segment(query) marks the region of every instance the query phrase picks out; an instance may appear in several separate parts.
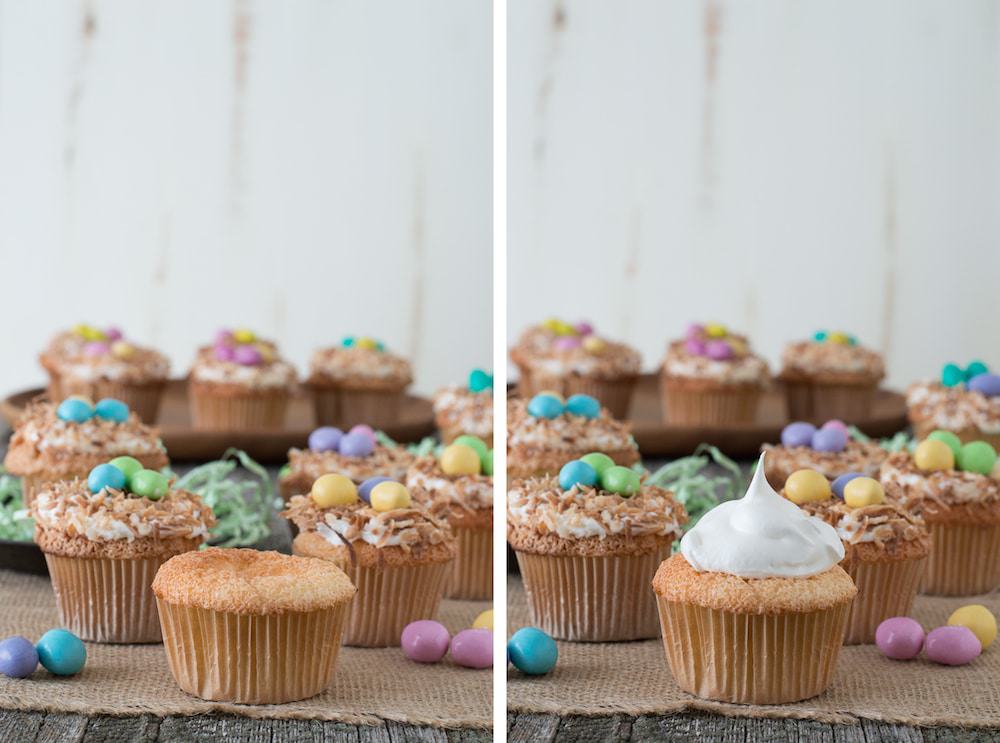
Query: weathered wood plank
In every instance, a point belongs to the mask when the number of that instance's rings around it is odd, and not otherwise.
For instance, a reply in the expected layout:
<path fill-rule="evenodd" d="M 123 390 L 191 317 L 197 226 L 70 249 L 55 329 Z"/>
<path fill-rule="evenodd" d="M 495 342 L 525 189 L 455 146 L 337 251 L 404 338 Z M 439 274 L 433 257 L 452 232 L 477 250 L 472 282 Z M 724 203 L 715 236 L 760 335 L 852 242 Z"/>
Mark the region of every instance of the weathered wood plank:
<path fill-rule="evenodd" d="M 34 743 L 78 743 L 84 739 L 89 718 L 81 715 L 58 713 L 40 713 L 29 713 L 37 716 L 41 723 Z M 5 710 L 0 715 L 1 720 L 8 716 L 15 713 Z"/>
<path fill-rule="evenodd" d="M 82 738 L 83 743 L 155 743 L 159 736 L 159 719 L 150 715 L 135 717 L 119 717 L 99 716 L 88 719 Z"/>
<path fill-rule="evenodd" d="M 36 713 L 14 711 L 0 716 L 0 740 L 4 741 L 11 740 L 34 740 L 37 736 L 43 718 Z"/>
<path fill-rule="evenodd" d="M 508 715 L 508 743 L 549 743 L 554 740 L 559 727 L 559 718 L 553 715 L 529 714 L 518 714 L 516 715 Z"/>
<path fill-rule="evenodd" d="M 568 743 L 610 743 L 614 741 L 626 741 L 631 739 L 631 718 L 623 715 L 596 717 L 570 716 L 562 719 L 556 734 L 556 740 Z"/>

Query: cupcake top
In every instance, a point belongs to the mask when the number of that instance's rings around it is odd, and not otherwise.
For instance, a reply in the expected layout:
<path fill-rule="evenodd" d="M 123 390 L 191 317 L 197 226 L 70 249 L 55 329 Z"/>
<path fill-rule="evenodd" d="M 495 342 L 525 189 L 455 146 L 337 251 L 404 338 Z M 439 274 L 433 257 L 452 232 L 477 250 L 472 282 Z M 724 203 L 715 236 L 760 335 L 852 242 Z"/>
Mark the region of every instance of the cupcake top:
<path fill-rule="evenodd" d="M 214 345 L 199 348 L 195 361 L 189 373 L 193 382 L 263 390 L 290 387 L 296 380 L 296 373 L 291 364 L 279 357 L 276 345 L 272 342 L 258 338 L 252 331 L 244 329 L 231 330 L 223 329 L 217 333 Z"/>
<path fill-rule="evenodd" d="M 310 361 L 310 382 L 316 383 L 345 381 L 371 384 L 395 388 L 404 388 L 412 382 L 412 371 L 410 363 L 405 359 L 386 350 L 385 345 L 380 341 L 367 337 L 348 336 L 342 342 L 340 346 L 320 349 L 314 352 Z"/>
<path fill-rule="evenodd" d="M 165 380 L 169 373 L 169 361 L 166 356 L 152 349 L 139 346 L 124 338 L 122 332 L 114 327 L 103 330 L 86 325 L 77 325 L 70 331 L 59 333 L 40 356 L 44 365 L 70 381 L 89 383 L 105 380 L 129 383 L 143 383 Z"/>
<path fill-rule="evenodd" d="M 909 416 L 912 422 L 951 430 L 976 429 L 987 434 L 1000 433 L 1000 375 L 992 374 L 984 363 L 975 360 L 963 369 L 952 362 L 944 366 L 939 380 L 919 382 L 908 387 L 906 395 Z"/>
<path fill-rule="evenodd" d="M 210 548 L 200 551 L 192 551 L 173 557 L 161 566 L 152 584 L 152 589 L 157 598 L 169 603 L 240 614 L 281 614 L 291 612 L 307 612 L 333 607 L 351 599 L 357 591 L 344 572 L 331 562 L 312 558 L 284 555 L 274 551 Z"/>
<path fill-rule="evenodd" d="M 553 318 L 524 332 L 511 352 L 511 356 L 517 363 L 546 374 L 561 375 L 575 374 L 600 379 L 612 379 L 640 374 L 641 358 L 638 351 L 625 344 L 611 341 L 595 334 L 593 327 L 587 322 L 572 324 Z"/>
<path fill-rule="evenodd" d="M 493 423 L 493 376 L 481 369 L 475 369 L 470 374 L 467 386 L 449 386 L 438 391 L 434 396 L 433 408 L 439 427 L 463 431 L 480 437 L 492 433 Z"/>
<path fill-rule="evenodd" d="M 828 332 L 822 330 L 816 332 L 811 340 L 789 343 L 782 353 L 782 374 L 834 381 L 858 379 L 875 382 L 885 377 L 885 369 L 883 359 L 879 353 L 859 345 L 855 336 L 839 331 Z"/>
<path fill-rule="evenodd" d="M 662 363 L 662 371 L 668 377 L 699 380 L 708 380 L 724 384 L 745 384 L 763 386 L 768 382 L 770 374 L 766 361 L 752 352 L 746 336 L 732 333 L 722 324 L 690 324 L 684 339 L 673 341 L 669 344 Z"/>
<path fill-rule="evenodd" d="M 406 483 L 416 501 L 426 507 L 436 516 L 460 520 L 481 512 L 488 518 L 492 514 L 493 502 L 492 453 L 479 438 L 469 435 L 464 435 L 457 438 L 437 456 L 427 456 L 417 459 L 407 473 Z"/>
<path fill-rule="evenodd" d="M 539 449 L 577 452 L 583 450 L 607 451 L 638 450 L 629 425 L 613 418 L 606 408 L 602 408 L 595 398 L 585 395 L 574 395 L 564 402 L 554 394 L 542 393 L 527 401 L 515 398 L 508 400 L 508 448 L 530 447 Z"/>
<path fill-rule="evenodd" d="M 359 424 L 346 433 L 335 427 L 320 427 L 310 434 L 307 449 L 292 448 L 289 452 L 289 476 L 303 477 L 307 488 L 323 474 L 332 473 L 344 474 L 358 484 L 373 476 L 382 475 L 396 479 L 402 479 L 415 458 L 405 448 L 389 446 L 379 443 L 371 426 Z"/>
<path fill-rule="evenodd" d="M 766 474 L 773 484 L 782 483 L 787 475 L 797 470 L 808 468 L 820 471 L 827 479 L 832 480 L 846 472 L 862 472 L 874 477 L 889 453 L 876 443 L 858 441 L 849 438 L 846 425 L 838 420 L 830 420 L 818 428 L 807 422 L 794 422 L 786 425 L 781 434 L 781 445 L 764 444 L 762 451 L 766 453 L 767 470 Z"/>

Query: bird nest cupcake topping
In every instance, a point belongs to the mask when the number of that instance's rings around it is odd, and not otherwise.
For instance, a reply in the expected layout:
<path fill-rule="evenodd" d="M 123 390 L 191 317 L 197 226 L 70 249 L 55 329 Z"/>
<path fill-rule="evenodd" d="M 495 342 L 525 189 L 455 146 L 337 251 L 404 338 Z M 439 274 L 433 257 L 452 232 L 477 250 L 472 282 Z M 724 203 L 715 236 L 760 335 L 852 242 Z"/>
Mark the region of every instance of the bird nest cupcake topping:
<path fill-rule="evenodd" d="M 284 388 L 294 383 L 296 379 L 296 373 L 293 366 L 279 357 L 275 342 L 259 338 L 254 332 L 247 329 L 222 329 L 217 332 L 213 346 L 200 347 L 190 373 L 193 382 L 261 389 Z"/>
<path fill-rule="evenodd" d="M 584 450 L 612 451 L 632 449 L 636 446 L 628 424 L 614 419 L 594 398 L 584 395 L 574 395 L 564 402 L 560 396 L 554 393 L 542 393 L 527 401 L 515 399 L 508 400 L 508 447 L 529 447 L 547 450 L 579 451 Z"/>
<path fill-rule="evenodd" d="M 347 336 L 338 347 L 325 348 L 315 351 L 310 360 L 310 382 L 334 382 L 348 380 L 370 380 L 395 387 L 404 387 L 412 383 L 412 371 L 410 363 L 405 359 L 386 350 L 385 346 L 382 342 L 369 337 Z"/>
<path fill-rule="evenodd" d="M 716 323 L 690 325 L 684 339 L 673 341 L 669 344 L 661 368 L 666 376 L 680 378 L 711 379 L 725 383 L 763 385 L 769 379 L 769 370 L 766 362 L 751 351 L 747 337 L 730 331 L 723 325 Z"/>

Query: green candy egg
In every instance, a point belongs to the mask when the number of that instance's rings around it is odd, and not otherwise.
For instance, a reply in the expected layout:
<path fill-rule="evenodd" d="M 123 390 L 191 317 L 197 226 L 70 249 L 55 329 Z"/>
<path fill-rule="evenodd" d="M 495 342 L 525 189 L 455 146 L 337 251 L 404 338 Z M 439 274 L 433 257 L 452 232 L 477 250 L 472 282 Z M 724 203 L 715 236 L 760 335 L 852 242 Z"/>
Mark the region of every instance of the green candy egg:
<path fill-rule="evenodd" d="M 997 454 L 991 445 L 983 441 L 977 441 L 964 444 L 961 448 L 957 457 L 957 463 L 959 468 L 964 471 L 987 475 L 991 472 L 996 462 Z"/>
<path fill-rule="evenodd" d="M 128 488 L 132 477 L 137 473 L 143 469 L 143 465 L 135 458 L 128 456 L 121 456 L 110 460 L 109 464 L 120 470 L 125 475 L 126 483 L 126 488 Z"/>
<path fill-rule="evenodd" d="M 639 490 L 640 484 L 639 475 L 628 467 L 615 465 L 608 468 L 600 474 L 600 481 L 602 489 L 626 497 L 632 496 Z"/>
<path fill-rule="evenodd" d="M 488 448 L 484 442 L 478 437 L 470 435 L 461 435 L 453 440 L 451 444 L 461 444 L 469 447 L 476 451 L 481 461 L 487 456 Z"/>
<path fill-rule="evenodd" d="M 988 367 L 983 361 L 976 360 L 969 363 L 964 372 L 967 380 L 980 374 L 987 373 L 989 371 Z"/>
<path fill-rule="evenodd" d="M 129 491 L 135 495 L 144 497 L 154 500 L 158 500 L 162 498 L 167 494 L 169 487 L 169 482 L 167 478 L 159 472 L 147 469 L 143 469 L 136 473 L 130 478 L 129 485 Z"/>
<path fill-rule="evenodd" d="M 482 459 L 482 473 L 488 476 L 493 476 L 493 449 L 490 449 Z"/>
<path fill-rule="evenodd" d="M 607 455 L 599 452 L 592 452 L 580 457 L 580 461 L 585 462 L 593 468 L 599 476 L 608 469 L 615 466 L 614 460 Z"/>
<path fill-rule="evenodd" d="M 965 382 L 965 372 L 955 364 L 950 363 L 943 366 L 941 377 L 941 382 L 944 386 L 951 387 Z"/>
<path fill-rule="evenodd" d="M 957 462 L 963 445 L 959 437 L 950 431 L 944 430 L 936 430 L 927 436 L 927 438 L 940 441 L 946 444 L 952 451 Z"/>

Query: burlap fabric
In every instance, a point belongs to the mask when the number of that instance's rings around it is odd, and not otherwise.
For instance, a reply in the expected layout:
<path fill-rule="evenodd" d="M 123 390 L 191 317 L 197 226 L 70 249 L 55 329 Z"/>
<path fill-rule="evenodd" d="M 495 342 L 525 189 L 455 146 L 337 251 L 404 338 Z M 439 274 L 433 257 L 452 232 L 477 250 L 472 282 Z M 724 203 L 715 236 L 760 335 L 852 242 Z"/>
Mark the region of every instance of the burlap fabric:
<path fill-rule="evenodd" d="M 408 661 L 399 648 L 369 649 L 345 647 L 340 651 L 332 688 L 312 699 L 280 705 L 240 705 L 202 701 L 181 691 L 170 674 L 162 645 L 106 645 L 87 643 L 88 661 L 83 673 L 74 677 L 56 677 L 39 668 L 30 679 L 20 680 L 0 676 L 0 708 L 117 715 L 152 714 L 160 716 L 226 712 L 252 717 L 336 720 L 356 724 L 377 724 L 381 719 L 432 726 L 489 728 L 492 724 L 492 674 L 487 670 L 465 669 L 447 661 L 429 666 Z M 34 641 L 50 628 L 59 626 L 54 597 L 48 579 L 0 570 L 0 638 L 19 633 Z M 477 615 L 490 606 L 485 602 L 444 600 L 438 617 L 453 633 L 470 626 Z"/>
<path fill-rule="evenodd" d="M 670 673 L 660 639 L 641 642 L 613 643 L 559 643 L 559 659 L 556 669 L 546 676 L 528 677 L 510 667 L 508 674 L 508 710 L 519 712 L 541 712 L 563 715 L 666 714 L 695 709 L 736 716 L 811 719 L 832 723 L 852 723 L 862 718 L 914 725 L 1000 727 L 1000 644 L 991 647 L 968 666 L 944 667 L 922 659 L 906 662 L 887 660 L 872 644 L 843 647 L 832 685 L 819 696 L 803 702 L 770 706 L 739 705 L 700 700 L 679 690 Z M 912 615 L 928 630 L 943 624 L 954 609 L 967 603 L 981 603 L 1000 616 L 1000 592 L 974 598 L 917 597 Z M 509 631 L 531 624 L 521 580 L 512 577 L 508 587 Z"/>

